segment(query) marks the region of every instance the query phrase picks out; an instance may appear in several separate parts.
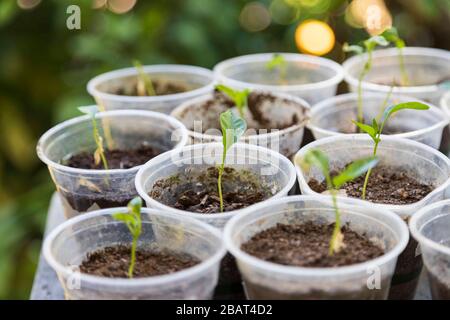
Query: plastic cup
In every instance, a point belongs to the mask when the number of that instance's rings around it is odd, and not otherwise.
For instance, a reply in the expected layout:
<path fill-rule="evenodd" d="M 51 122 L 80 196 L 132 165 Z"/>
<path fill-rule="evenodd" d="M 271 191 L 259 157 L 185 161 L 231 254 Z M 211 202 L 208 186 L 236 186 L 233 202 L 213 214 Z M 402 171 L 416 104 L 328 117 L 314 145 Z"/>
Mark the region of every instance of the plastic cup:
<path fill-rule="evenodd" d="M 176 107 L 183 102 L 192 98 L 203 95 L 212 91 L 214 87 L 214 77 L 212 71 L 200 67 L 185 65 L 152 65 L 143 67 L 144 72 L 150 74 L 153 79 L 157 79 L 172 80 L 183 84 L 192 90 L 180 93 L 156 96 L 127 96 L 108 93 L 127 84 L 127 82 L 136 78 L 137 72 L 136 68 L 129 68 L 121 69 L 99 75 L 88 82 L 87 86 L 87 90 L 94 98 L 97 104 L 107 110 L 130 109 L 140 109 L 160 112 L 168 114 Z"/>
<path fill-rule="evenodd" d="M 217 81 L 231 87 L 242 89 L 246 88 L 274 92 L 278 92 L 290 94 L 303 98 L 311 104 L 314 104 L 322 100 L 335 95 L 338 85 L 343 79 L 343 68 L 337 63 L 328 59 L 309 55 L 289 53 L 281 53 L 287 63 L 286 66 L 286 84 L 280 83 L 279 70 L 269 70 L 266 65 L 273 57 L 275 53 L 266 53 L 262 54 L 254 54 L 241 56 L 226 60 L 221 62 L 214 67 L 214 71 Z"/>
<path fill-rule="evenodd" d="M 137 193 L 134 187 L 134 178 L 140 166 L 128 169 L 92 170 L 74 168 L 61 164 L 61 161 L 68 158 L 72 155 L 85 151 L 92 152 L 96 147 L 92 132 L 92 120 L 90 116 L 82 116 L 64 122 L 55 126 L 43 135 L 38 142 L 37 151 L 39 157 L 49 168 L 50 174 L 63 201 L 65 216 L 69 218 L 84 212 L 95 210 L 102 208 L 125 206 Z M 145 142 L 152 146 L 164 151 L 185 146 L 187 139 L 186 129 L 180 122 L 166 115 L 155 112 L 135 110 L 99 112 L 96 116 L 99 122 L 99 129 L 108 128 L 114 144 L 113 148 L 127 149 Z M 105 147 L 109 143 L 105 140 Z M 102 132 L 106 139 L 107 135 Z"/>
<path fill-rule="evenodd" d="M 446 89 L 438 84 L 450 78 L 450 52 L 445 50 L 429 48 L 411 47 L 407 47 L 402 49 L 406 72 L 410 81 L 412 82 L 413 86 L 393 86 L 393 93 L 403 94 L 414 97 L 418 99 L 428 101 L 436 105 Z M 398 50 L 397 48 L 388 48 L 390 49 L 375 50 L 373 54 L 371 71 L 367 75 L 362 83 L 362 90 L 365 92 L 380 92 L 386 94 L 391 90 L 391 84 L 394 79 L 399 81 L 401 77 Z M 343 64 L 345 72 L 345 80 L 352 92 L 357 91 L 358 79 L 360 73 L 367 59 L 367 54 L 360 55 L 349 58 Z"/>
<path fill-rule="evenodd" d="M 262 109 L 274 123 L 289 123 L 295 115 L 300 121 L 295 125 L 279 130 L 267 131 L 267 133 L 253 132 L 254 134 L 247 134 L 240 139 L 241 142 L 253 144 L 269 148 L 280 153 L 289 158 L 295 154 L 299 149 L 303 140 L 304 128 L 309 116 L 309 104 L 303 99 L 293 96 L 277 93 L 269 93 L 276 98 L 273 104 L 263 104 Z M 212 112 L 205 114 L 205 110 L 202 107 L 205 102 L 213 99 L 213 95 L 209 94 L 185 102 L 172 111 L 171 115 L 184 124 L 188 129 L 189 143 L 197 143 L 222 142 L 222 134 L 220 130 L 213 130 L 217 132 L 208 132 L 202 133 L 201 130 L 195 130 L 197 121 L 201 121 L 202 127 L 207 130 L 217 122 L 219 117 L 220 113 L 227 110 L 228 106 L 219 107 Z M 288 100 L 293 103 L 283 103 L 284 100 Z"/>
<path fill-rule="evenodd" d="M 421 182 L 434 186 L 433 190 L 420 201 L 405 205 L 392 205 L 371 203 L 372 206 L 391 211 L 398 214 L 406 223 L 412 215 L 422 208 L 445 198 L 447 190 L 450 184 L 450 160 L 442 153 L 426 145 L 411 140 L 382 135 L 377 154 L 381 164 L 387 164 L 395 168 L 403 169 L 407 168 L 409 175 Z M 354 160 L 373 155 L 373 141 L 367 135 L 361 134 L 353 135 L 342 135 L 318 140 L 302 148 L 296 155 L 296 159 L 303 157 L 308 150 L 319 149 L 330 157 L 330 169 L 341 168 Z M 421 258 L 417 250 L 418 243 L 412 238 L 407 247 L 398 260 L 396 272 L 394 276 L 390 295 L 391 299 L 413 299 L 422 267 Z M 302 194 L 309 195 L 319 195 L 309 187 L 308 181 L 314 178 L 319 181 L 323 181 L 323 176 L 315 167 L 306 172 L 296 165 L 299 184 Z M 346 199 L 344 196 L 339 198 Z"/>
<path fill-rule="evenodd" d="M 400 218 L 388 210 L 375 207 L 358 200 L 350 199 L 338 202 L 343 223 L 349 223 L 350 228 L 354 231 L 365 235 L 384 249 L 385 254 L 375 259 L 362 263 L 347 266 L 330 268 L 313 268 L 282 265 L 262 260 L 248 254 L 240 249 L 241 245 L 247 241 L 256 234 L 277 224 L 301 224 L 309 221 L 319 224 L 327 224 L 335 222 L 335 213 L 329 197 L 321 196 L 294 196 L 275 199 L 264 205 L 260 204 L 246 209 L 242 214 L 234 217 L 227 223 L 224 233 L 224 240 L 227 248 L 236 259 L 245 284 L 248 299 L 386 299 L 388 294 L 390 282 L 398 256 L 407 244 L 409 235 L 407 227 Z M 379 286 L 375 286 L 374 278 L 370 278 L 376 275 Z"/>
<path fill-rule="evenodd" d="M 434 148 L 438 149 L 441 142 L 444 127 L 448 125 L 449 121 L 441 109 L 426 102 L 420 101 L 429 105 L 430 109 L 425 111 L 421 110 L 403 110 L 393 115 L 388 121 L 384 131 L 388 131 L 391 128 L 402 133 L 388 134 L 391 136 L 405 138 L 424 143 Z M 333 97 L 316 104 L 311 111 L 311 119 L 308 126 L 316 139 L 334 136 L 345 133 L 345 130 L 350 130 L 357 127 L 350 121 L 357 120 L 357 96 L 356 92 Z M 368 122 L 382 114 L 382 107 L 387 95 L 381 93 L 363 93 L 363 113 L 364 119 Z M 418 101 L 417 98 L 397 95 L 390 98 L 387 105 L 391 105 L 403 102 Z"/>
<path fill-rule="evenodd" d="M 115 208 L 93 212 L 68 220 L 53 230 L 45 240 L 43 247 L 43 253 L 46 260 L 56 272 L 64 290 L 66 299 L 76 300 L 125 299 L 210 299 L 217 282 L 220 261 L 226 252 L 220 232 L 214 228 L 197 220 L 165 212 L 143 208 L 141 216 L 142 220 L 142 233 L 138 241 L 138 247 L 157 249 L 166 249 L 182 253 L 189 254 L 202 261 L 197 265 L 174 273 L 150 277 L 138 278 L 110 278 L 91 275 L 79 272 L 79 266 L 88 253 L 105 247 L 131 243 L 132 238 L 125 224 L 113 219 L 112 214 L 119 212 L 126 212 L 126 208 Z"/>
<path fill-rule="evenodd" d="M 412 236 L 419 242 L 423 260 L 429 276 L 432 298 L 435 299 L 450 300 L 450 200 L 444 200 L 423 208 L 413 215 L 409 224 Z"/>

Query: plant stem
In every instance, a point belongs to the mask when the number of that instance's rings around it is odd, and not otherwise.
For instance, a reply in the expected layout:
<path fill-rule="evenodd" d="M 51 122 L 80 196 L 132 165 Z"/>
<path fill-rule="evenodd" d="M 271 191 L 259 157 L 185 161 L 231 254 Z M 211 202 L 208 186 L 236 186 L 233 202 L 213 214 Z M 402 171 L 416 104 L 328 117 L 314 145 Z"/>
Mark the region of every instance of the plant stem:
<path fill-rule="evenodd" d="M 333 255 L 336 246 L 336 242 L 341 231 L 340 232 L 341 227 L 340 220 L 340 214 L 339 209 L 337 203 L 336 191 L 333 187 L 333 189 L 329 189 L 332 197 L 332 201 L 335 213 L 335 224 L 330 242 L 329 247 L 329 255 Z"/>
<path fill-rule="evenodd" d="M 95 117 L 92 118 L 92 123 L 93 127 L 94 135 L 95 142 L 100 153 L 100 155 L 104 169 L 107 170 L 108 170 L 108 165 L 104 152 L 103 148 L 103 144 L 102 139 L 100 135 Z"/>
<path fill-rule="evenodd" d="M 370 175 L 371 175 L 372 169 L 369 169 L 366 174 L 362 191 L 362 200 L 365 200 L 366 196 L 366 192 L 369 179 Z M 379 132 L 377 135 L 377 142 L 375 142 L 373 153 L 373 156 L 376 156 L 378 146 L 380 139 L 381 133 L 382 131 L 386 120 L 384 120 L 381 125 Z"/>
<path fill-rule="evenodd" d="M 129 278 L 133 278 L 133 274 L 136 258 L 136 257 L 137 238 L 133 237 L 133 239 L 131 251 L 131 259 L 129 268 L 128 273 Z"/>
<path fill-rule="evenodd" d="M 402 48 L 398 48 L 399 54 L 399 61 L 401 74 L 402 80 L 402 85 L 407 86 L 409 83 L 408 75 L 407 75 L 405 66 L 404 61 L 403 51 Z"/>
<path fill-rule="evenodd" d="M 222 181 L 223 167 L 219 168 L 218 183 L 218 189 L 220 204 L 220 211 L 223 212 L 223 202 L 222 185 Z"/>

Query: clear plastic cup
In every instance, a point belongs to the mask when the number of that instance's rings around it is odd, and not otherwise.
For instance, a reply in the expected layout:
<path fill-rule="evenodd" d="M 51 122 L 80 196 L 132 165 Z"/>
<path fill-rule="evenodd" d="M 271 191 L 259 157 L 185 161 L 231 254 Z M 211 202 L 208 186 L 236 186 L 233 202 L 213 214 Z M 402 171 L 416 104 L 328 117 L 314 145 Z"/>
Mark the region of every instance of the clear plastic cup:
<path fill-rule="evenodd" d="M 391 279 L 398 255 L 402 252 L 408 241 L 409 236 L 407 227 L 399 217 L 388 210 L 372 206 L 362 201 L 352 199 L 340 200 L 338 204 L 340 209 L 342 221 L 349 224 L 352 230 L 365 235 L 384 249 L 385 254 L 375 259 L 362 263 L 347 266 L 330 268 L 314 268 L 287 266 L 265 261 L 250 255 L 240 249 L 241 245 L 247 241 L 256 234 L 277 224 L 300 224 L 309 221 L 319 224 L 327 224 L 335 222 L 335 213 L 329 197 L 323 196 L 294 196 L 275 199 L 266 204 L 260 204 L 246 209 L 239 215 L 234 217 L 227 223 L 224 233 L 224 240 L 227 248 L 236 259 L 245 284 L 248 299 L 386 299 L 388 294 Z M 376 275 L 379 286 L 373 285 Z"/>
<path fill-rule="evenodd" d="M 434 148 L 438 149 L 441 142 L 444 127 L 448 125 L 449 121 L 441 109 L 424 101 L 420 101 L 429 105 L 430 109 L 425 111 L 419 110 L 403 110 L 395 114 L 389 119 L 383 132 L 388 132 L 392 130 L 400 133 L 388 134 L 391 136 L 405 138 L 424 143 Z M 354 133 L 356 126 L 350 121 L 357 120 L 357 103 L 358 95 L 354 92 L 333 97 L 316 104 L 311 110 L 311 119 L 307 127 L 312 131 L 315 138 L 319 139 L 346 133 Z M 363 106 L 364 118 L 368 122 L 382 114 L 382 109 L 386 96 L 384 93 L 363 93 Z M 390 98 L 387 105 L 391 105 L 403 102 L 418 101 L 417 98 L 398 95 L 395 95 Z"/>
<path fill-rule="evenodd" d="M 218 143 L 191 145 L 162 154 L 147 162 L 139 171 L 136 176 L 136 190 L 145 201 L 148 207 L 156 208 L 161 210 L 195 218 L 221 229 L 230 218 L 243 210 L 241 209 L 219 213 L 208 214 L 184 211 L 170 207 L 152 198 L 148 195 L 156 181 L 183 172 L 192 167 L 207 168 L 221 163 L 223 145 Z M 236 143 L 227 151 L 226 166 L 239 170 L 248 170 L 260 176 L 263 182 L 272 187 L 273 195 L 270 199 L 285 196 L 294 185 L 296 179 L 294 166 L 287 158 L 278 153 L 268 149 L 250 144 Z"/>
<path fill-rule="evenodd" d="M 134 178 L 140 166 L 128 169 L 93 170 L 73 168 L 62 164 L 61 161 L 68 159 L 71 155 L 86 151 L 91 152 L 97 148 L 92 133 L 92 120 L 90 116 L 82 116 L 64 122 L 57 125 L 45 133 L 40 139 L 37 146 L 37 152 L 39 157 L 48 167 L 52 178 L 60 195 L 64 206 L 65 216 L 69 218 L 84 212 L 95 210 L 102 208 L 125 206 L 137 193 L 134 187 Z M 186 128 L 177 120 L 161 113 L 137 110 L 123 110 L 121 111 L 109 111 L 96 114 L 102 134 L 106 139 L 105 132 L 109 132 L 115 148 L 128 149 L 134 145 L 140 145 L 144 142 L 163 151 L 179 148 L 185 145 L 187 140 Z M 111 140 L 104 139 L 106 148 Z"/>
<path fill-rule="evenodd" d="M 423 260 L 429 276 L 432 298 L 435 299 L 450 300 L 450 200 L 444 200 L 425 207 L 412 216 L 409 225 L 412 236 L 419 242 Z"/>
<path fill-rule="evenodd" d="M 274 123 L 286 123 L 292 121 L 293 117 L 297 117 L 300 121 L 296 124 L 281 130 L 268 130 L 267 133 L 255 132 L 248 133 L 239 139 L 241 142 L 253 144 L 268 148 L 278 152 L 289 158 L 295 154 L 300 148 L 303 138 L 305 124 L 308 121 L 310 105 L 304 100 L 294 96 L 277 93 L 270 93 L 270 95 L 275 97 L 273 104 L 268 103 L 264 104 L 261 108 L 267 116 Z M 189 141 L 196 144 L 201 143 L 218 142 L 222 142 L 222 134 L 220 130 L 208 130 L 217 123 L 220 113 L 227 110 L 228 106 L 213 108 L 213 112 L 206 114 L 203 106 L 205 102 L 213 99 L 213 95 L 209 94 L 185 102 L 172 111 L 171 115 L 184 124 L 188 130 Z M 197 122 L 201 120 L 201 125 L 205 133 L 200 130 L 196 130 Z M 286 100 L 290 101 L 290 103 L 282 103 Z"/>
<path fill-rule="evenodd" d="M 214 71 L 217 81 L 231 87 L 242 89 L 247 88 L 251 89 L 285 93 L 294 95 L 303 98 L 311 104 L 314 104 L 322 100 L 335 95 L 338 85 L 343 79 L 343 68 L 337 63 L 328 59 L 309 55 L 290 53 L 280 53 L 284 58 L 287 63 L 286 68 L 286 80 L 287 84 L 280 84 L 280 80 L 278 74 L 278 70 L 269 70 L 266 66 L 269 61 L 273 58 L 274 53 L 265 53 L 263 54 L 254 54 L 241 56 L 226 60 L 221 62 L 214 67 Z"/>
<path fill-rule="evenodd" d="M 411 47 L 407 47 L 402 50 L 404 58 L 405 69 L 412 86 L 393 86 L 393 93 L 403 94 L 414 97 L 418 99 L 428 101 L 436 105 L 446 89 L 438 84 L 450 78 L 450 52 L 445 50 L 431 48 Z M 380 92 L 386 94 L 391 90 L 391 84 L 394 79 L 399 81 L 401 77 L 398 50 L 397 48 L 374 50 L 371 70 L 362 83 L 362 90 L 365 92 Z M 367 53 L 349 58 L 343 64 L 345 72 L 345 80 L 352 92 L 356 92 L 358 84 L 358 77 L 367 59 Z"/>
<path fill-rule="evenodd" d="M 185 65 L 152 65 L 143 67 L 144 72 L 150 74 L 153 79 L 157 79 L 172 80 L 183 84 L 192 90 L 180 93 L 156 96 L 127 96 L 108 93 L 136 78 L 137 74 L 136 68 L 126 68 L 105 73 L 98 76 L 89 81 L 87 85 L 87 90 L 94 98 L 97 104 L 105 110 L 132 109 L 140 109 L 160 112 L 168 114 L 176 107 L 184 101 L 212 92 L 214 88 L 214 77 L 212 71 L 201 67 Z"/>
<path fill-rule="evenodd" d="M 56 272 L 64 290 L 66 299 L 74 300 L 133 299 L 210 299 L 217 283 L 220 260 L 226 253 L 221 234 L 218 230 L 200 221 L 186 217 L 150 209 L 143 208 L 141 216 L 142 220 L 142 233 L 138 241 L 138 248 L 165 249 L 188 254 L 202 261 L 194 266 L 174 273 L 157 276 L 141 278 L 110 278 L 91 275 L 79 272 L 79 266 L 89 253 L 105 247 L 131 243 L 131 236 L 125 224 L 113 219 L 112 214 L 119 212 L 125 212 L 126 208 L 115 208 L 93 212 L 68 220 L 53 230 L 45 240 L 43 247 L 43 253 L 46 260 Z"/>
<path fill-rule="evenodd" d="M 440 101 L 440 105 L 442 109 L 445 114 L 447 119 L 450 119 L 450 89 L 449 91 L 445 93 L 442 97 Z"/>
<path fill-rule="evenodd" d="M 381 164 L 388 164 L 393 167 L 406 168 L 412 177 L 423 183 L 434 186 L 433 190 L 420 201 L 406 205 L 392 205 L 373 203 L 371 205 L 397 213 L 406 223 L 412 215 L 422 208 L 445 198 L 448 194 L 447 190 L 450 184 L 450 160 L 442 153 L 426 145 L 411 140 L 382 135 L 377 154 Z M 340 168 L 357 159 L 372 155 L 373 149 L 373 141 L 366 135 L 360 134 L 342 135 L 326 138 L 313 142 L 299 150 L 295 157 L 297 159 L 303 157 L 308 150 L 319 149 L 330 157 L 330 169 Z M 405 251 L 400 255 L 389 298 L 396 299 L 409 299 L 414 296 L 422 266 L 421 258 L 417 250 L 417 242 L 411 239 Z M 323 176 L 317 168 L 312 168 L 306 173 L 300 167 L 296 166 L 299 185 L 303 195 L 319 195 L 309 187 L 308 181 L 314 178 L 318 181 L 323 181 Z M 339 198 L 346 199 L 344 196 Z"/>

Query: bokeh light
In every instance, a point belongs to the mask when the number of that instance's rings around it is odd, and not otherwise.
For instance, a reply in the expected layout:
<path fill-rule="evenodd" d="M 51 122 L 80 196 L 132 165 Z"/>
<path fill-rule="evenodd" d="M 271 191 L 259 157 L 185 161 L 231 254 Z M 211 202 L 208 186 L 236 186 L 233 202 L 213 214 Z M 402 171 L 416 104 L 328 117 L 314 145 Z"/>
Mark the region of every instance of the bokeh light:
<path fill-rule="evenodd" d="M 300 14 L 300 7 L 294 6 L 289 5 L 285 0 L 273 0 L 271 3 L 269 8 L 272 19 L 275 23 L 286 25 L 290 24 L 297 20 Z"/>
<path fill-rule="evenodd" d="M 28 10 L 34 8 L 41 3 L 41 0 L 17 0 L 17 4 L 20 8 Z"/>
<path fill-rule="evenodd" d="M 108 8 L 113 12 L 118 14 L 122 14 L 127 12 L 131 10 L 134 6 L 136 4 L 136 0 L 108 0 Z"/>
<path fill-rule="evenodd" d="M 269 11 L 266 6 L 258 2 L 252 2 L 245 5 L 242 10 L 239 17 L 239 21 L 242 27 L 246 30 L 252 32 L 256 32 L 261 31 L 265 29 L 270 25 L 271 21 L 271 16 Z"/>
<path fill-rule="evenodd" d="M 298 49 L 302 52 L 311 54 L 316 55 L 322 55 L 326 54 L 332 50 L 334 46 L 335 42 L 335 36 L 333 31 L 331 27 L 326 23 L 322 21 L 316 20 L 306 20 L 300 24 L 299 24 L 295 32 L 295 41 Z"/>
<path fill-rule="evenodd" d="M 356 28 L 365 28 L 369 34 L 376 35 L 381 33 L 392 26 L 392 17 L 383 0 L 353 0 L 348 7 L 346 13 L 346 20 L 349 25 Z"/>

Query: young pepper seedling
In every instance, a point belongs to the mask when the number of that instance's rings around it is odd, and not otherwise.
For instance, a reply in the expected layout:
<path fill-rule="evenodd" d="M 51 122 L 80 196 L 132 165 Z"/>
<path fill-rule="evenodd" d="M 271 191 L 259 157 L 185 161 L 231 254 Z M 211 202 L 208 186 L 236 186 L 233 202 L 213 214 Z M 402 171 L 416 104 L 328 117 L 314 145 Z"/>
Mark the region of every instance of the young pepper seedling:
<path fill-rule="evenodd" d="M 404 109 L 421 110 L 426 110 L 430 107 L 420 102 L 406 102 L 395 105 L 390 106 L 384 110 L 380 123 L 375 119 L 372 120 L 372 125 L 370 125 L 355 121 L 352 122 L 358 126 L 361 131 L 367 133 L 372 139 L 374 141 L 373 156 L 376 156 L 378 146 L 381 140 L 381 135 L 384 127 L 387 121 L 391 115 L 399 111 Z M 366 174 L 362 191 L 361 199 L 365 200 L 367 187 L 370 175 L 371 175 L 371 169 L 369 169 Z"/>
<path fill-rule="evenodd" d="M 96 149 L 94 152 L 94 161 L 97 166 L 101 162 L 102 162 L 104 169 L 108 171 L 108 164 L 105 155 L 103 144 L 103 137 L 100 135 L 97 124 L 96 115 L 98 112 L 97 106 L 86 106 L 82 107 L 78 107 L 79 111 L 90 116 L 91 116 L 92 123 L 93 137 L 96 144 Z"/>
<path fill-rule="evenodd" d="M 287 69 L 287 63 L 284 57 L 280 54 L 274 53 L 272 59 L 266 63 L 266 68 L 270 71 L 275 70 L 273 69 L 278 69 L 279 78 L 279 82 L 282 84 L 286 83 Z"/>
<path fill-rule="evenodd" d="M 317 149 L 312 149 L 307 152 L 304 157 L 300 159 L 300 166 L 306 172 L 310 166 L 316 166 L 323 173 L 327 186 L 327 188 L 331 195 L 332 203 L 335 213 L 335 223 L 329 246 L 329 256 L 339 252 L 344 246 L 344 238 L 341 229 L 341 217 L 337 202 L 337 194 L 339 189 L 346 183 L 353 180 L 372 168 L 378 163 L 378 159 L 374 156 L 354 161 L 350 164 L 342 171 L 338 175 L 331 177 L 328 157 L 324 153 Z"/>
<path fill-rule="evenodd" d="M 150 77 L 147 73 L 145 73 L 142 65 L 140 61 L 134 59 L 133 63 L 138 73 L 137 92 L 139 96 L 155 96 L 156 94 L 153 84 Z"/>
<path fill-rule="evenodd" d="M 216 85 L 215 89 L 220 91 L 227 95 L 234 103 L 236 107 L 238 110 L 240 117 L 244 119 L 244 111 L 247 106 L 248 102 L 247 103 L 248 95 L 249 95 L 251 91 L 249 89 L 245 89 L 241 91 L 232 89 L 232 88 L 219 84 L 221 85 Z"/>
<path fill-rule="evenodd" d="M 227 152 L 230 147 L 239 140 L 239 139 L 244 133 L 247 127 L 245 120 L 237 116 L 230 110 L 229 110 L 220 114 L 220 121 L 222 132 L 222 140 L 223 146 L 222 161 L 220 166 L 218 170 L 218 190 L 220 202 L 220 211 L 223 212 L 224 208 L 223 202 L 222 185 L 222 176 L 225 168 L 225 164 Z"/>
<path fill-rule="evenodd" d="M 378 35 L 379 36 L 373 36 L 363 42 L 362 45 L 349 45 L 344 42 L 343 49 L 344 52 L 353 52 L 361 56 L 365 52 L 367 53 L 368 57 L 358 77 L 357 100 L 357 118 L 359 122 L 364 122 L 363 115 L 362 90 L 362 82 L 371 69 L 372 65 L 372 54 L 374 49 L 378 46 L 386 46 L 390 43 L 382 36 Z"/>
<path fill-rule="evenodd" d="M 404 62 L 403 49 L 405 46 L 405 41 L 399 37 L 398 31 L 395 27 L 391 27 L 383 32 L 381 35 L 382 36 L 389 42 L 394 44 L 398 50 L 399 63 L 400 67 L 402 85 L 408 85 L 409 81 Z"/>
<path fill-rule="evenodd" d="M 127 227 L 132 237 L 131 257 L 130 262 L 128 273 L 128 277 L 131 278 L 133 277 L 133 273 L 136 261 L 136 255 L 137 243 L 142 231 L 141 210 L 142 206 L 142 202 L 141 198 L 137 197 L 129 202 L 127 207 L 128 211 L 125 213 L 119 213 L 113 214 L 113 219 L 123 222 Z"/>

